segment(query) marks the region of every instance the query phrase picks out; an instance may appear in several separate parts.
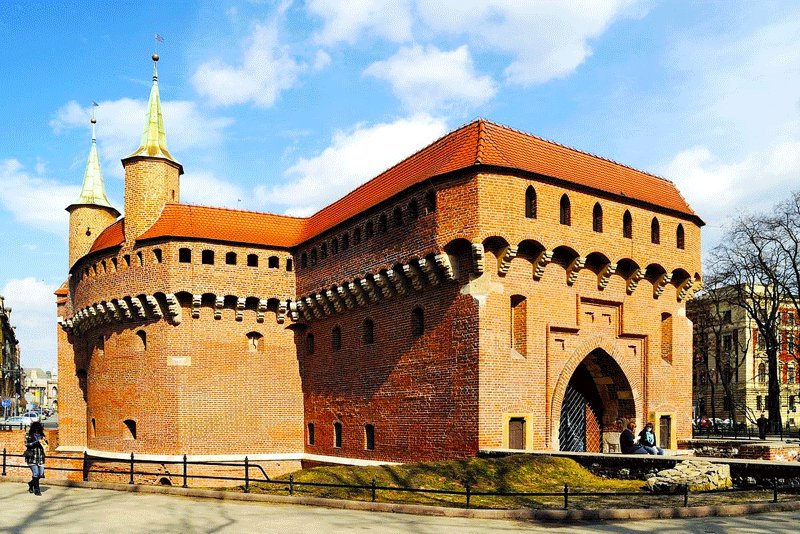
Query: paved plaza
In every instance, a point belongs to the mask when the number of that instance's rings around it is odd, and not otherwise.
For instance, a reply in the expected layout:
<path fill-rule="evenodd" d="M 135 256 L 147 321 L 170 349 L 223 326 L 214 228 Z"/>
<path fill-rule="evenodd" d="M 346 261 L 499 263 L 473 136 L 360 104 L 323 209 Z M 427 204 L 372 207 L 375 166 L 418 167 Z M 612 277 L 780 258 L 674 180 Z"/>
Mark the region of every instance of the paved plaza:
<path fill-rule="evenodd" d="M 795 534 L 800 512 L 765 514 L 740 517 L 559 524 L 477 519 L 451 518 L 331 509 L 303 506 L 221 501 L 173 496 L 98 489 L 69 488 L 60 486 L 44 487 L 42 496 L 38 498 L 28 493 L 26 485 L 18 482 L 0 483 L 0 534 L 130 533 L 243 533 L 274 532 L 335 534 L 348 532 L 403 533 L 427 534 L 454 532 L 460 534 L 483 533 L 550 532 L 555 531 L 584 534 L 603 532 L 652 533 L 752 533 Z"/>

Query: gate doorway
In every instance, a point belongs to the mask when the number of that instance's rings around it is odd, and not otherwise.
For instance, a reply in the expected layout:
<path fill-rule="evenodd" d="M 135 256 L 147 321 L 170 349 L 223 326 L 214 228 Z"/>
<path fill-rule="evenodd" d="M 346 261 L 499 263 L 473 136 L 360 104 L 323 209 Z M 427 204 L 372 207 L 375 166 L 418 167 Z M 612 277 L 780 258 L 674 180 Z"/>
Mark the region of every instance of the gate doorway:
<path fill-rule="evenodd" d="M 628 381 L 621 368 L 612 357 L 602 349 L 595 349 L 576 368 L 567 384 L 561 408 L 559 423 L 559 449 L 563 451 L 594 452 L 602 452 L 603 436 L 604 431 L 620 431 L 620 420 L 635 417 L 635 409 L 632 392 Z"/>

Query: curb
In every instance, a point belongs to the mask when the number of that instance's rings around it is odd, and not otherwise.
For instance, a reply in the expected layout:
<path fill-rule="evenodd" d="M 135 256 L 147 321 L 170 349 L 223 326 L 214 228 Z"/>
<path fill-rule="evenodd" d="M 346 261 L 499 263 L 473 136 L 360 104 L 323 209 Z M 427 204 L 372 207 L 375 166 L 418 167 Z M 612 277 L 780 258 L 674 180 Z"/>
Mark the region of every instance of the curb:
<path fill-rule="evenodd" d="M 90 481 L 46 480 L 46 485 L 88 489 L 100 489 L 138 493 L 155 494 L 236 502 L 260 502 L 274 504 L 300 505 L 350 510 L 461 518 L 556 521 L 562 522 L 596 520 L 636 520 L 682 518 L 697 518 L 721 516 L 738 516 L 758 513 L 800 511 L 800 501 L 773 503 L 758 503 L 704 506 L 648 508 L 612 508 L 581 510 L 541 509 L 474 509 L 441 507 L 425 505 L 370 502 L 310 497 L 286 496 L 164 486 L 133 485 L 107 482 Z M 27 483 L 27 477 L 2 477 L 1 482 Z"/>

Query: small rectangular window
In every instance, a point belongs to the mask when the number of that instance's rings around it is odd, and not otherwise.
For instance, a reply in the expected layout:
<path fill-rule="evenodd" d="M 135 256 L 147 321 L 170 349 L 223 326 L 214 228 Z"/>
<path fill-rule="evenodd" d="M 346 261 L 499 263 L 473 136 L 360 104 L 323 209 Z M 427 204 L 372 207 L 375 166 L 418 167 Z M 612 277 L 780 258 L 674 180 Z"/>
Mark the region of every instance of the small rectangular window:
<path fill-rule="evenodd" d="M 308 431 L 308 445 L 313 446 L 315 443 L 315 427 L 314 423 L 308 423 L 307 427 Z"/>
<path fill-rule="evenodd" d="M 373 425 L 367 424 L 365 427 L 365 449 L 369 451 L 375 450 L 375 429 Z"/>

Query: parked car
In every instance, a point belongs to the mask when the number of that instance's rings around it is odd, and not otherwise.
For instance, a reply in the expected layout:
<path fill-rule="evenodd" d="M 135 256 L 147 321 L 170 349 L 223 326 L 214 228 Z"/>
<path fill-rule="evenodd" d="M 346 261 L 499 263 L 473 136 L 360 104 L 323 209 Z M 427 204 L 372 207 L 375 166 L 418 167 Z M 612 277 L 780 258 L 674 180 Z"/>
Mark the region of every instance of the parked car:
<path fill-rule="evenodd" d="M 700 429 L 709 429 L 713 427 L 713 422 L 710 418 L 706 416 L 702 416 L 695 420 L 695 426 Z"/>
<path fill-rule="evenodd" d="M 40 421 L 40 416 L 38 412 L 32 411 L 28 411 L 30 412 L 26 412 L 21 416 L 30 418 L 33 421 Z"/>
<path fill-rule="evenodd" d="M 29 417 L 25 416 L 12 416 L 3 421 L 3 426 L 20 427 L 29 427 L 33 421 L 33 419 Z"/>

